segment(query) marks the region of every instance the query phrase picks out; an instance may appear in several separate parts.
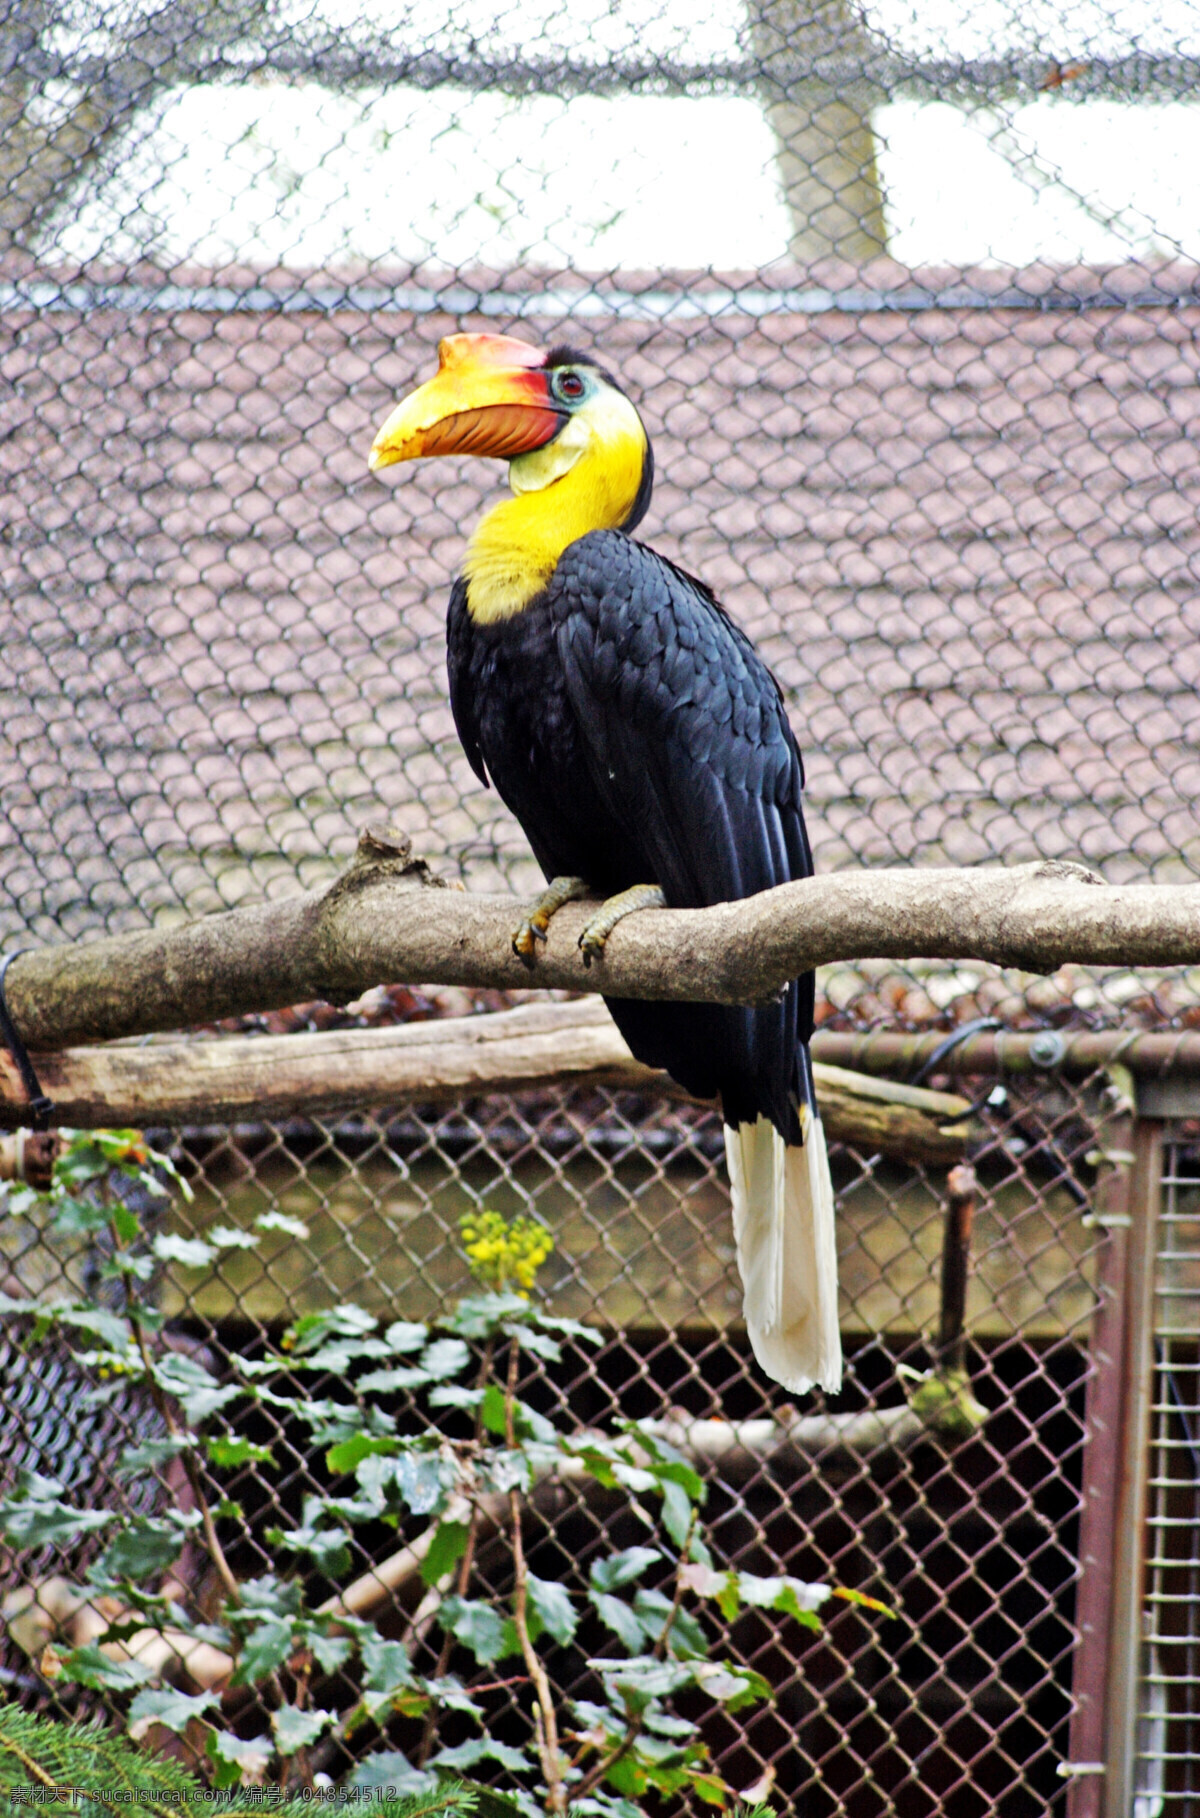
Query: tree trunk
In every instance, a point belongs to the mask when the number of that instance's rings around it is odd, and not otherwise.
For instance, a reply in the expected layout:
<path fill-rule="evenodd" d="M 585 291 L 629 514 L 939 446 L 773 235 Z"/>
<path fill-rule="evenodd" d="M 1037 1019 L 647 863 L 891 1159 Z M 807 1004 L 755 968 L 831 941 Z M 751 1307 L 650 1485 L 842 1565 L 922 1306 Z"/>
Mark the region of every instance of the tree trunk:
<path fill-rule="evenodd" d="M 170 0 L 139 18 L 135 13 L 128 37 L 100 58 L 58 48 L 58 41 L 74 29 L 62 25 L 61 10 L 38 0 L 14 0 L 0 11 L 0 254 L 14 248 L 35 252 L 55 220 L 137 116 L 171 85 L 183 80 L 202 80 L 206 71 L 218 68 L 226 51 L 262 26 L 267 0 Z"/>
<path fill-rule="evenodd" d="M 869 48 L 867 34 L 846 0 L 750 0 L 752 43 L 762 70 L 767 115 L 778 142 L 777 158 L 783 192 L 792 223 L 790 255 L 802 265 L 833 257 L 857 264 L 886 253 L 886 233 L 870 108 L 878 98 L 864 79 L 837 79 L 831 68 L 863 56 Z"/>

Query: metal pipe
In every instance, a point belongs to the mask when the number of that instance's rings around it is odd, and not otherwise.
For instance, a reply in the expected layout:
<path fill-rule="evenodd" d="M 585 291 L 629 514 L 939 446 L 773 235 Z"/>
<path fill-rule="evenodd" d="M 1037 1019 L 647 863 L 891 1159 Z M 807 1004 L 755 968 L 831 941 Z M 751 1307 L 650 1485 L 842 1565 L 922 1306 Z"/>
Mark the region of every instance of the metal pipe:
<path fill-rule="evenodd" d="M 1079 1573 L 1075 1612 L 1077 1639 L 1074 1653 L 1068 1758 L 1058 1770 L 1067 1780 L 1066 1818 L 1101 1818 L 1106 1767 L 1105 1705 L 1111 1638 L 1124 1373 L 1124 1349 L 1130 1213 L 1130 1168 L 1105 1170 L 1096 1184 L 1095 1219 L 1107 1233 L 1098 1261 L 1097 1302 L 1090 1330 L 1079 1536 Z M 1109 1129 L 1110 1147 L 1131 1152 L 1134 1137 L 1131 1118 Z"/>
<path fill-rule="evenodd" d="M 1150 1420 L 1153 1395 L 1154 1359 L 1153 1343 L 1158 1227 L 1163 1167 L 1164 1127 L 1162 1121 L 1139 1118 L 1134 1126 L 1124 1328 L 1125 1392 L 1122 1411 L 1113 1549 L 1113 1592 L 1105 1716 L 1107 1745 L 1101 1818 L 1129 1818 L 1132 1807 L 1141 1670 Z"/>
<path fill-rule="evenodd" d="M 974 1169 L 965 1164 L 952 1168 L 947 1177 L 947 1204 L 944 1234 L 941 1287 L 941 1312 L 939 1338 L 939 1366 L 943 1371 L 965 1373 L 966 1363 L 965 1312 L 970 1265 L 970 1250 L 977 1181 Z"/>
<path fill-rule="evenodd" d="M 1133 1031 L 1116 1029 L 1093 1031 L 985 1031 L 969 1037 L 943 1057 L 938 1070 L 953 1075 L 1022 1074 L 1037 1077 L 1079 1078 L 1117 1063 L 1141 1077 L 1153 1076 L 1200 1077 L 1200 1032 Z M 811 1044 L 814 1060 L 862 1072 L 902 1077 L 917 1070 L 945 1039 L 945 1031 L 911 1034 L 892 1032 L 835 1032 L 818 1029 Z"/>

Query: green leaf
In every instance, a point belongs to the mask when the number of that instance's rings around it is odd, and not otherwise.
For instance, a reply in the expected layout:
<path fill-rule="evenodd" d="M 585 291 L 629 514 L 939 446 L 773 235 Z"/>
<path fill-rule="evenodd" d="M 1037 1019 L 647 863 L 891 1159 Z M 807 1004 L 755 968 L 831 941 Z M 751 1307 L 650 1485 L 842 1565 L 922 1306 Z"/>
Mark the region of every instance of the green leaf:
<path fill-rule="evenodd" d="M 219 1249 L 251 1249 L 257 1246 L 258 1238 L 255 1234 L 236 1227 L 220 1225 L 209 1227 L 207 1235 L 209 1243 Z"/>
<path fill-rule="evenodd" d="M 73 1682 L 98 1690 L 125 1691 L 145 1684 L 153 1675 L 152 1669 L 138 1662 L 111 1660 L 96 1643 L 74 1649 L 62 1658 L 61 1665 L 63 1676 Z"/>
<path fill-rule="evenodd" d="M 519 1336 L 521 1347 L 544 1361 L 557 1362 L 561 1360 L 563 1354 L 561 1345 L 548 1334 L 540 1332 L 530 1326 L 522 1328 L 513 1327 L 509 1336 Z M 509 1322 L 506 1322 L 506 1332 L 509 1328 Z"/>
<path fill-rule="evenodd" d="M 554 1424 L 519 1399 L 515 1399 L 513 1408 L 514 1428 L 517 1437 L 534 1439 L 545 1443 L 557 1444 L 559 1436 Z M 506 1434 L 506 1402 L 504 1392 L 493 1382 L 485 1389 L 480 1405 L 480 1418 L 485 1429 L 501 1438 Z"/>
<path fill-rule="evenodd" d="M 129 1161 L 132 1150 L 134 1159 L 140 1162 L 148 1158 L 149 1153 L 143 1132 L 133 1128 L 110 1128 L 95 1130 L 87 1133 L 82 1146 L 93 1147 L 110 1163 L 119 1163 Z M 85 1136 L 83 1132 L 72 1133 L 72 1139 Z"/>
<path fill-rule="evenodd" d="M 70 1189 L 109 1174 L 111 1163 L 109 1157 L 94 1136 L 81 1133 L 72 1133 L 66 1153 L 60 1155 L 54 1165 L 54 1184 Z M 133 1137 L 136 1133 L 117 1133 Z"/>
<path fill-rule="evenodd" d="M 609 1593 L 589 1593 L 589 1600 L 600 1619 L 620 1640 L 632 1656 L 639 1654 L 646 1644 L 648 1637 L 632 1606 Z"/>
<path fill-rule="evenodd" d="M 460 1797 L 468 1797 L 472 1802 L 469 1810 L 473 1818 L 541 1818 L 543 1807 L 532 1801 L 527 1793 L 522 1800 L 499 1793 L 493 1788 L 466 1782 L 461 1788 Z M 589 1809 L 581 1803 L 574 1808 L 581 1813 Z M 642 1813 L 632 1813 L 629 1818 L 644 1818 Z M 467 1816 L 468 1808 L 464 1803 L 463 1818 Z M 447 1813 L 446 1818 L 454 1818 L 453 1814 Z"/>
<path fill-rule="evenodd" d="M 414 1767 L 405 1756 L 396 1751 L 379 1751 L 367 1757 L 356 1766 L 348 1782 L 349 1787 L 361 1789 L 385 1789 L 403 1797 L 431 1793 L 438 1787 L 437 1776 L 431 1771 L 423 1771 Z"/>
<path fill-rule="evenodd" d="M 154 1236 L 152 1247 L 155 1255 L 161 1261 L 178 1263 L 183 1266 L 195 1268 L 207 1267 L 218 1253 L 214 1247 L 200 1239 L 183 1237 L 178 1235 L 164 1233 Z"/>
<path fill-rule="evenodd" d="M 203 1717 L 204 1713 L 220 1703 L 220 1693 L 211 1690 L 192 1697 L 167 1687 L 141 1690 L 132 1701 L 129 1711 L 129 1734 L 135 1741 L 143 1739 L 152 1727 L 158 1725 L 182 1735 L 190 1722 Z"/>
<path fill-rule="evenodd" d="M 115 1352 L 126 1354 L 130 1344 L 130 1328 L 126 1320 L 106 1310 L 97 1308 L 64 1307 L 53 1309 L 54 1317 L 60 1324 L 83 1331 L 95 1337 Z"/>
<path fill-rule="evenodd" d="M 178 1559 L 185 1535 L 176 1524 L 145 1517 L 133 1518 L 111 1541 L 97 1562 L 94 1571 L 96 1575 L 139 1582 L 164 1569 Z"/>
<path fill-rule="evenodd" d="M 160 1387 L 179 1400 L 189 1423 L 199 1424 L 213 1412 L 247 1392 L 241 1385 L 219 1386 L 211 1375 L 193 1358 L 169 1351 L 154 1363 L 154 1377 Z"/>
<path fill-rule="evenodd" d="M 407 1365 L 372 1371 L 358 1380 L 357 1386 L 362 1393 L 385 1394 L 409 1391 L 426 1385 L 432 1380 L 428 1372 L 418 1365 Z"/>
<path fill-rule="evenodd" d="M 835 1598 L 846 1601 L 881 1614 L 891 1620 L 902 1620 L 901 1613 L 889 1605 L 862 1592 L 848 1587 L 835 1587 L 829 1594 Z"/>
<path fill-rule="evenodd" d="M 293 1650 L 292 1624 L 279 1618 L 268 1618 L 252 1628 L 246 1637 L 237 1668 L 230 1681 L 233 1685 L 250 1684 L 267 1677 L 285 1662 Z"/>
<path fill-rule="evenodd" d="M 772 1696 L 770 1685 L 762 1675 L 745 1666 L 728 1662 L 692 1661 L 690 1665 L 694 1681 L 708 1696 L 731 1711 Z"/>
<path fill-rule="evenodd" d="M 697 1664 L 670 1660 L 660 1661 L 652 1655 L 641 1655 L 628 1660 L 617 1660 L 603 1656 L 587 1663 L 601 1675 L 611 1696 L 613 1691 L 619 1692 L 634 1711 L 640 1714 L 651 1700 L 664 1697 L 695 1681 Z"/>
<path fill-rule="evenodd" d="M 696 1617 L 682 1608 L 676 1611 L 672 1622 L 667 1645 L 671 1655 L 678 1658 L 705 1657 L 708 1651 L 708 1640 Z M 672 1600 L 660 1592 L 642 1589 L 637 1592 L 634 1601 L 634 1608 L 649 1637 L 656 1641 L 663 1632 L 672 1608 Z"/>
<path fill-rule="evenodd" d="M 324 1518 L 329 1507 L 323 1498 L 305 1497 L 302 1520 L 296 1527 L 288 1530 L 273 1528 L 267 1530 L 265 1537 L 270 1545 L 286 1551 L 299 1552 L 311 1558 L 316 1568 L 327 1576 L 337 1578 L 350 1569 L 351 1561 L 348 1532 L 339 1524 L 329 1525 Z"/>
<path fill-rule="evenodd" d="M 257 1229 L 265 1231 L 281 1231 L 296 1238 L 303 1240 L 310 1238 L 310 1228 L 300 1220 L 273 1209 L 254 1218 L 254 1224 Z"/>
<path fill-rule="evenodd" d="M 790 1577 L 761 1577 L 740 1571 L 737 1575 L 739 1592 L 743 1602 L 749 1605 L 793 1613 L 816 1611 L 830 1596 L 830 1588 L 822 1583 L 809 1583 Z"/>
<path fill-rule="evenodd" d="M 511 1653 L 519 1652 L 520 1644 L 514 1624 L 488 1603 L 452 1596 L 444 1599 L 437 1613 L 438 1623 L 471 1651 L 480 1664 L 491 1664 Z"/>
<path fill-rule="evenodd" d="M 703 1502 L 706 1494 L 705 1483 L 695 1469 L 677 1449 L 664 1440 L 654 1428 L 643 1422 L 624 1422 L 621 1427 L 624 1433 L 650 1460 L 650 1468 L 663 1482 L 673 1482 L 683 1488 L 692 1502 Z"/>
<path fill-rule="evenodd" d="M 597 1328 L 574 1319 L 548 1315 L 535 1308 L 532 1313 L 531 1323 L 536 1327 L 558 1333 L 565 1337 L 576 1337 L 597 1347 L 603 1340 L 603 1333 Z"/>
<path fill-rule="evenodd" d="M 339 1307 L 303 1316 L 284 1334 L 283 1347 L 298 1358 L 318 1349 L 328 1339 L 335 1336 L 360 1337 L 374 1332 L 377 1325 L 376 1318 L 354 1303 L 344 1303 Z"/>
<path fill-rule="evenodd" d="M 468 1340 L 481 1340 L 500 1335 L 503 1321 L 527 1318 L 531 1311 L 529 1303 L 514 1293 L 484 1293 L 462 1298 L 452 1314 L 438 1321 L 443 1329 Z"/>
<path fill-rule="evenodd" d="M 732 1620 L 741 1605 L 769 1609 L 792 1616 L 811 1629 L 821 1627 L 815 1613 L 832 1594 L 828 1585 L 807 1582 L 788 1576 L 764 1577 L 730 1570 L 722 1572 L 700 1563 L 690 1563 L 683 1567 L 683 1580 L 688 1589 L 701 1596 L 714 1597 L 727 1620 Z"/>
<path fill-rule="evenodd" d="M 474 1409 L 479 1407 L 486 1391 L 483 1389 L 454 1384 L 440 1384 L 431 1389 L 427 1400 L 431 1407 L 453 1407 Z"/>
<path fill-rule="evenodd" d="M 384 1463 L 387 1478 L 414 1515 L 440 1514 L 450 1492 L 457 1483 L 458 1472 L 454 1460 L 442 1457 L 439 1453 L 410 1451 Z"/>
<path fill-rule="evenodd" d="M 250 1463 L 271 1463 L 273 1456 L 270 1447 L 253 1443 L 243 1436 L 208 1436 L 203 1442 L 210 1463 L 218 1468 L 230 1468 Z"/>
<path fill-rule="evenodd" d="M 222 1731 L 211 1734 L 208 1740 L 207 1752 L 214 1765 L 213 1783 L 219 1789 L 239 1786 L 244 1773 L 257 1778 L 262 1775 L 270 1761 L 274 1749 L 270 1738 L 264 1736 L 244 1741 L 231 1733 Z"/>
<path fill-rule="evenodd" d="M 55 1235 L 61 1237 L 72 1237 L 94 1234 L 107 1228 L 107 1208 L 100 1202 L 66 1195 L 53 1201 L 54 1211 L 52 1228 Z"/>
<path fill-rule="evenodd" d="M 616 1791 L 633 1799 L 640 1799 L 647 1789 L 648 1777 L 642 1764 L 632 1750 L 612 1763 L 605 1776 L 607 1783 Z"/>
<path fill-rule="evenodd" d="M 272 1713 L 271 1724 L 279 1754 L 285 1758 L 315 1741 L 328 1726 L 336 1720 L 336 1712 L 321 1710 L 304 1711 L 293 1705 L 285 1703 Z"/>
<path fill-rule="evenodd" d="M 193 1436 L 185 1433 L 160 1439 L 144 1441 L 123 1449 L 116 1470 L 116 1475 L 121 1476 L 140 1474 L 159 1465 L 167 1463 L 194 1443 Z"/>
<path fill-rule="evenodd" d="M 110 1208 L 110 1219 L 119 1242 L 126 1245 L 136 1242 L 141 1237 L 141 1225 L 136 1213 L 120 1201 L 115 1201 Z"/>
<path fill-rule="evenodd" d="M 421 1578 L 426 1585 L 433 1586 L 451 1570 L 465 1552 L 469 1533 L 469 1524 L 461 1521 L 445 1520 L 438 1523 L 420 1569 Z"/>
<path fill-rule="evenodd" d="M 407 1354 L 422 1348 L 429 1338 L 429 1327 L 423 1323 L 400 1320 L 394 1322 L 387 1327 L 384 1334 L 384 1342 L 391 1354 Z"/>
<path fill-rule="evenodd" d="M 117 1518 L 112 1511 L 86 1511 L 74 1509 L 60 1499 L 61 1484 L 31 1471 L 22 1471 L 18 1473 L 15 1495 L 11 1493 L 0 1505 L 0 1529 L 11 1546 L 18 1548 L 40 1547 L 49 1544 L 61 1544 L 105 1527 Z"/>
<path fill-rule="evenodd" d="M 103 1264 L 98 1273 L 101 1280 L 125 1279 L 141 1282 L 149 1281 L 155 1275 L 156 1263 L 152 1256 L 134 1253 L 126 1249 L 117 1252 L 113 1259 Z M 138 1318 L 145 1324 L 145 1309 L 138 1308 Z"/>
<path fill-rule="evenodd" d="M 419 1361 L 420 1366 L 431 1380 L 445 1380 L 459 1374 L 471 1364 L 471 1352 L 461 1338 L 438 1338 L 423 1352 Z"/>
<path fill-rule="evenodd" d="M 477 1469 L 481 1488 L 505 1495 L 514 1488 L 526 1493 L 532 1485 L 532 1474 L 530 1462 L 523 1450 L 496 1448 L 485 1453 L 479 1461 Z"/>
<path fill-rule="evenodd" d="M 256 1578 L 244 1581 L 241 1588 L 245 1612 L 262 1612 L 267 1615 L 286 1614 L 294 1617 L 299 1614 L 303 1600 L 303 1587 L 294 1581 L 280 1579 L 276 1574 L 268 1572 Z"/>
<path fill-rule="evenodd" d="M 353 1650 L 353 1644 L 347 1637 L 335 1634 L 324 1633 L 314 1624 L 305 1623 L 303 1633 L 303 1639 L 324 1672 L 331 1673 L 347 1661 Z"/>
<path fill-rule="evenodd" d="M 682 1548 L 686 1543 L 692 1521 L 692 1502 L 684 1488 L 676 1482 L 667 1481 L 662 1484 L 663 1497 L 662 1520 L 667 1532 L 678 1547 Z"/>
<path fill-rule="evenodd" d="M 375 1435 L 359 1432 L 329 1448 L 326 1454 L 326 1466 L 331 1472 L 342 1473 L 353 1472 L 364 1459 L 377 1455 L 392 1455 L 397 1451 L 399 1443 L 396 1438 L 386 1435 Z"/>
<path fill-rule="evenodd" d="M 365 1671 L 364 1683 L 370 1691 L 388 1693 L 397 1689 L 410 1687 L 417 1683 L 407 1649 L 402 1642 L 384 1639 L 376 1634 L 365 1638 L 362 1645 L 362 1658 Z"/>
<path fill-rule="evenodd" d="M 529 1603 L 536 1612 L 547 1632 L 559 1643 L 565 1645 L 571 1641 L 576 1631 L 578 1620 L 568 1594 L 561 1584 L 539 1578 L 527 1572 L 527 1592 Z"/>
<path fill-rule="evenodd" d="M 506 1432 L 506 1406 L 504 1392 L 494 1383 L 489 1383 L 484 1390 L 479 1406 L 479 1416 L 484 1429 L 495 1435 L 503 1437 Z"/>
<path fill-rule="evenodd" d="M 422 1680 L 417 1682 L 424 1690 L 429 1698 L 437 1704 L 440 1710 L 448 1711 L 453 1710 L 463 1712 L 482 1724 L 485 1714 L 478 1702 L 464 1688 L 461 1681 L 452 1675 Z"/>
<path fill-rule="evenodd" d="M 528 1772 L 531 1764 L 526 1751 L 487 1737 L 467 1741 L 455 1747 L 442 1749 L 432 1759 L 430 1765 L 436 1768 L 452 1768 L 456 1770 L 475 1766 L 482 1760 L 493 1760 L 507 1768 L 521 1772 Z"/>
<path fill-rule="evenodd" d="M 626 1488 L 636 1495 L 642 1495 L 660 1488 L 659 1480 L 654 1473 L 642 1467 L 617 1459 L 611 1466 L 611 1473 L 615 1485 Z"/>
<path fill-rule="evenodd" d="M 589 1580 L 598 1592 L 609 1592 L 641 1576 L 649 1567 L 664 1557 L 658 1548 L 635 1545 L 605 1559 L 594 1562 L 589 1571 Z"/>

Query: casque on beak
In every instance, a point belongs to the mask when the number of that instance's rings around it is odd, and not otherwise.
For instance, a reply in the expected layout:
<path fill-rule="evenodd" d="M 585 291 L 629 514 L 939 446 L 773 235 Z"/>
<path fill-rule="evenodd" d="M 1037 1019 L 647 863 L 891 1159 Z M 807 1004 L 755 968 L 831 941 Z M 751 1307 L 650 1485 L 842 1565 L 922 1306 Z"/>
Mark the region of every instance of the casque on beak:
<path fill-rule="evenodd" d="M 375 436 L 368 459 L 371 472 L 401 461 L 446 454 L 494 456 L 507 459 L 542 447 L 556 435 L 568 418 L 553 402 L 549 393 L 543 351 L 515 338 L 482 334 L 457 334 L 439 342 L 439 368 L 435 377 L 412 393 L 396 407 Z"/>

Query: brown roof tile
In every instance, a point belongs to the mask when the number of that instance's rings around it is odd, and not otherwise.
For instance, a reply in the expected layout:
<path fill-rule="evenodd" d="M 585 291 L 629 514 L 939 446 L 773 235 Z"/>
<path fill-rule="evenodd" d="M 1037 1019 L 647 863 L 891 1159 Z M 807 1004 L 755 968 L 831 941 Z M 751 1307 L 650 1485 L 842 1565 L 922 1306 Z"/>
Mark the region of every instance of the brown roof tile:
<path fill-rule="evenodd" d="M 779 670 L 806 755 L 812 831 L 819 865 L 1013 861 L 1039 854 L 1083 857 L 1115 878 L 1195 876 L 1200 866 L 1200 460 L 1200 313 L 1188 276 L 1156 307 L 861 310 L 787 316 L 573 323 L 570 338 L 599 349 L 644 405 L 661 473 L 645 536 L 711 582 Z M 177 306 L 154 313 L 32 311 L 0 317 L 0 381 L 8 388 L 0 447 L 0 580 L 7 605 L 0 808 L 10 854 L 0 900 L 3 931 L 50 940 L 315 883 L 345 859 L 363 822 L 391 813 L 429 850 L 456 853 L 479 883 L 532 875 L 522 839 L 496 798 L 477 787 L 455 742 L 444 695 L 443 601 L 468 529 L 501 476 L 495 466 L 434 464 L 382 485 L 365 472 L 365 446 L 393 397 L 431 367 L 433 345 L 458 319 L 400 314 L 216 312 Z M 1106 292 L 1145 290 L 1146 273 L 1106 274 Z"/>

